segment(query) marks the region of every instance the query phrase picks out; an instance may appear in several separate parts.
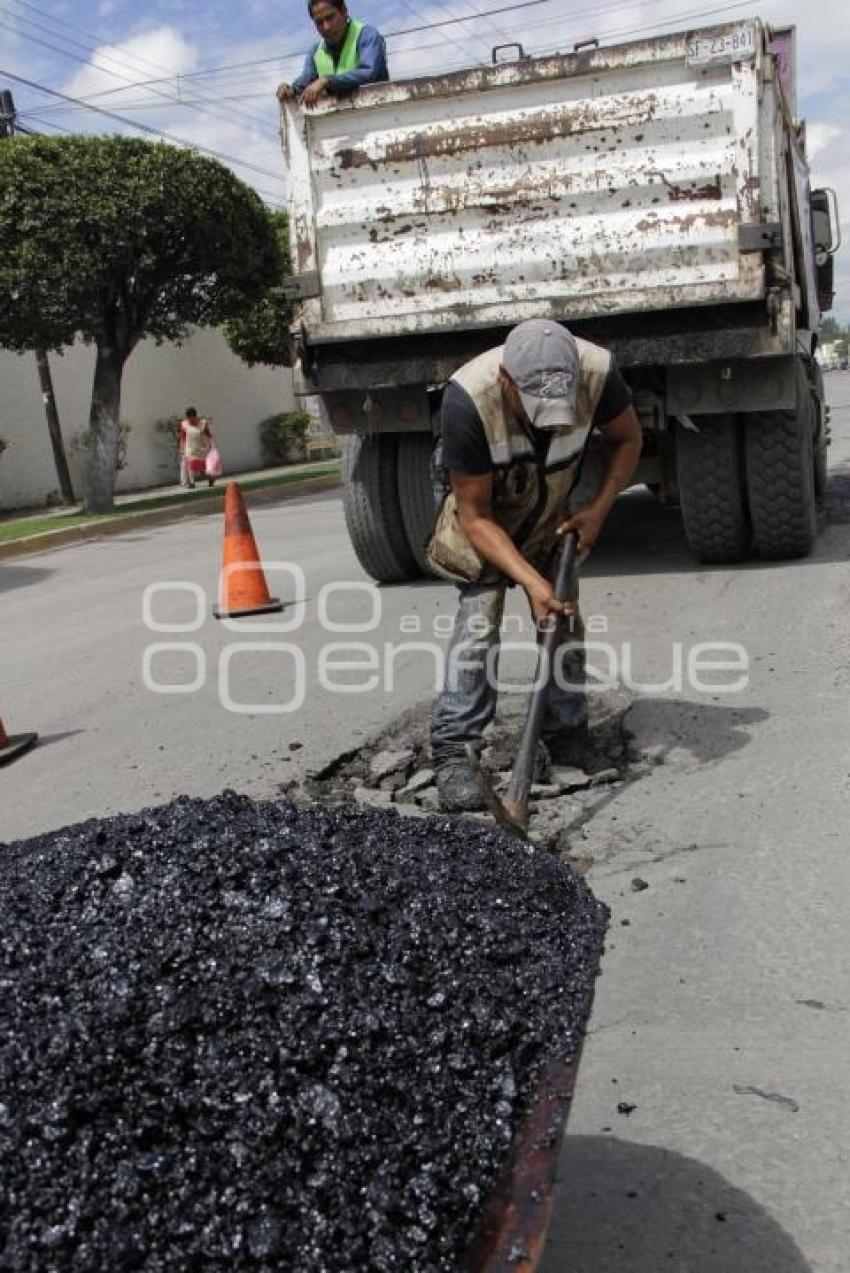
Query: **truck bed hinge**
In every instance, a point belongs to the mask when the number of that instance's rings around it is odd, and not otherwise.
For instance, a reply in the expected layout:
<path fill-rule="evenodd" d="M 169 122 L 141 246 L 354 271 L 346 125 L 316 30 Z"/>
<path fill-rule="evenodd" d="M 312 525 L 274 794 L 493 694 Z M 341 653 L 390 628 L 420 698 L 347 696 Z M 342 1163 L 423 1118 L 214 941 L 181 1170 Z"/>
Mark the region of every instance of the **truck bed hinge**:
<path fill-rule="evenodd" d="M 321 289 L 318 270 L 303 273 L 285 276 L 276 290 L 287 300 L 296 300 L 312 298 L 320 295 Z"/>
<path fill-rule="evenodd" d="M 781 222 L 771 222 L 770 223 L 746 224 L 738 226 L 738 249 L 740 253 L 748 253 L 779 249 L 783 248 L 783 238 Z"/>

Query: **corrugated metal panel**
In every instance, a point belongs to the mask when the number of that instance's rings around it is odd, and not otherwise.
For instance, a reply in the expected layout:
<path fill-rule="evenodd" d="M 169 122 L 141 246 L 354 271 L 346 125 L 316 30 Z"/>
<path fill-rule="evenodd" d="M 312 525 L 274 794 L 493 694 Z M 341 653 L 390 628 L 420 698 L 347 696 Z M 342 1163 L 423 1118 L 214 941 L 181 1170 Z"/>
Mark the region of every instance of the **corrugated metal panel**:
<path fill-rule="evenodd" d="M 308 114 L 286 110 L 287 138 L 297 267 L 321 271 L 322 296 L 306 305 L 307 327 L 315 340 L 512 323 L 532 314 L 576 317 L 756 298 L 764 291 L 761 257 L 738 253 L 738 225 L 759 221 L 759 75 L 762 30 L 755 22 L 717 29 L 749 34 L 756 54 L 746 60 L 688 65 L 687 37 L 671 37 L 569 59 L 555 59 L 445 77 L 428 91 L 413 83 L 362 96 L 356 105 Z"/>

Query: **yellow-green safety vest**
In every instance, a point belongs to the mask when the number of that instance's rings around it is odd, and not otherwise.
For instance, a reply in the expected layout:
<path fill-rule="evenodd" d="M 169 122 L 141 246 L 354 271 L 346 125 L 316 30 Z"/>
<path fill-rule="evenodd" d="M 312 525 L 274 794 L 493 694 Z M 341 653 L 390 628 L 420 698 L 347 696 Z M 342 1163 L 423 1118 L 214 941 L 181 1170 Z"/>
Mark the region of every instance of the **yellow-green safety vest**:
<path fill-rule="evenodd" d="M 314 53 L 313 58 L 317 77 L 324 78 L 357 69 L 359 63 L 358 44 L 359 36 L 365 25 L 361 22 L 350 18 L 344 41 L 336 64 L 324 41 L 319 45 Z"/>

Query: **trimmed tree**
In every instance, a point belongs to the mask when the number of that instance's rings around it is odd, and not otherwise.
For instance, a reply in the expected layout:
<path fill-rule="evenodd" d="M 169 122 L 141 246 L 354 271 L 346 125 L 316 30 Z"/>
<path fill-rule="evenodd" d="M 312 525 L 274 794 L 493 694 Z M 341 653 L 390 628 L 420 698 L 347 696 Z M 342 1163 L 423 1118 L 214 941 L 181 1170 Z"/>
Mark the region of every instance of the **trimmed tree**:
<path fill-rule="evenodd" d="M 190 326 L 218 325 L 248 309 L 281 274 L 279 249 L 269 214 L 256 193 L 218 162 L 168 145 L 131 138 L 74 136 L 61 138 L 19 137 L 3 142 L 0 158 L 0 344 L 22 353 L 38 345 L 57 351 L 80 337 L 97 347 L 89 422 L 84 501 L 87 512 L 106 512 L 112 508 L 118 448 L 122 373 L 127 360 L 142 337 L 179 342 Z"/>
<path fill-rule="evenodd" d="M 224 333 L 233 352 L 250 366 L 260 364 L 275 367 L 290 366 L 292 361 L 289 334 L 294 305 L 281 294 L 279 277 L 272 286 L 254 303 L 225 324 Z M 269 216 L 275 231 L 281 264 L 281 276 L 291 271 L 288 218 L 285 212 L 271 212 Z"/>

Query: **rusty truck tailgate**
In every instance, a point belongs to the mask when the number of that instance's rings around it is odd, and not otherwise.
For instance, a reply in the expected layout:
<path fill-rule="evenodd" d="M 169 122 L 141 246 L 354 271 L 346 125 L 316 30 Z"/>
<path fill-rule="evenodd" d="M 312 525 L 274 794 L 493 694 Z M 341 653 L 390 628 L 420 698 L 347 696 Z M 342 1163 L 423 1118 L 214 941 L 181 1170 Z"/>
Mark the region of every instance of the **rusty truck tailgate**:
<path fill-rule="evenodd" d="M 327 104 L 309 113 L 289 104 L 283 112 L 295 270 L 319 276 L 303 315 L 311 339 L 317 342 L 507 324 L 541 312 L 571 318 L 759 298 L 764 288 L 762 257 L 739 249 L 739 227 L 762 220 L 760 183 L 773 172 L 775 98 L 762 90 L 763 33 L 754 21 L 677 35 L 571 55 L 371 87 L 349 102 Z"/>

